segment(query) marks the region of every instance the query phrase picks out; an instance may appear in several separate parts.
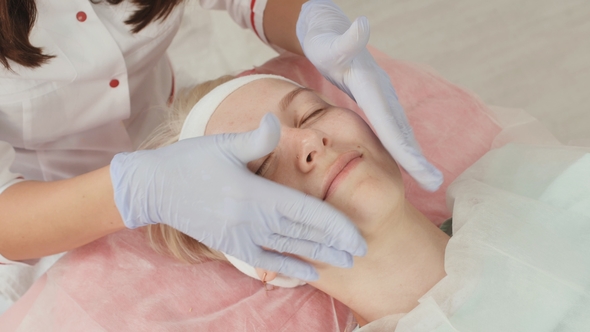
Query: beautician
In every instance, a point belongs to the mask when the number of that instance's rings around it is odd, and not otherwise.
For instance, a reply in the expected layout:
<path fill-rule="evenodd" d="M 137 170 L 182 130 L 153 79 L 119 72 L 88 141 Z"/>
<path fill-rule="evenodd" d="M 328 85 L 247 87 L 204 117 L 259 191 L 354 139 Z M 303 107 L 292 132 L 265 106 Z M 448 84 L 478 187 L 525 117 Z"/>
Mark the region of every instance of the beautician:
<path fill-rule="evenodd" d="M 365 255 L 366 245 L 353 224 L 339 212 L 320 201 L 258 177 L 248 171 L 244 164 L 272 152 L 278 141 L 281 129 L 274 121 L 246 134 L 212 136 L 185 140 L 159 150 L 131 152 L 162 119 L 162 108 L 174 95 L 174 78 L 166 51 L 179 27 L 184 6 L 183 0 L 156 1 L 152 0 L 4 0 L 0 5 L 0 263 L 23 262 L 72 249 L 124 228 L 135 228 L 155 223 L 165 223 L 193 237 L 208 246 L 241 259 L 252 265 L 307 280 L 317 279 L 317 274 L 311 266 L 299 260 L 261 249 L 267 248 L 308 257 L 338 266 L 352 266 L 352 255 Z M 302 6 L 305 0 L 200 0 L 202 7 L 226 10 L 239 25 L 252 29 L 262 41 L 283 49 L 306 55 L 322 74 L 362 105 L 371 123 L 391 154 L 424 188 L 436 190 L 443 178 L 422 156 L 391 84 L 365 48 L 369 37 L 368 23 L 363 17 L 351 23 L 335 4 L 327 0 L 313 0 Z"/>

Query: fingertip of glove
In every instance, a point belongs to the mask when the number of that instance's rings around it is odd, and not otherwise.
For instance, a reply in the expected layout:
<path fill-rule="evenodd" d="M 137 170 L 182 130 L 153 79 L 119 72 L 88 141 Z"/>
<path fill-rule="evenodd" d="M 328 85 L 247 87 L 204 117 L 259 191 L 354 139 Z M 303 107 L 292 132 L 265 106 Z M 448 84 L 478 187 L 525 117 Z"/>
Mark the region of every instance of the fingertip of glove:
<path fill-rule="evenodd" d="M 441 171 L 428 161 L 418 148 L 416 149 L 408 145 L 404 150 L 407 154 L 406 158 L 402 159 L 406 162 L 400 164 L 422 188 L 428 191 L 433 192 L 437 191 L 444 181 L 444 177 Z"/>
<path fill-rule="evenodd" d="M 364 35 L 364 34 L 369 35 L 370 33 L 370 26 L 368 18 L 365 16 L 359 16 L 354 20 L 353 24 L 359 33 L 359 34 Z"/>
<path fill-rule="evenodd" d="M 370 31 L 366 17 L 358 17 L 338 39 L 338 45 L 335 49 L 345 56 L 346 59 L 351 59 L 357 56 L 361 52 L 366 49 L 370 36 Z"/>
<path fill-rule="evenodd" d="M 281 125 L 279 120 L 274 114 L 270 113 L 266 113 L 261 120 L 259 128 L 260 128 L 261 132 L 262 139 L 270 143 L 273 147 L 277 145 L 280 138 L 281 132 Z"/>
<path fill-rule="evenodd" d="M 368 251 L 368 248 L 366 242 L 363 238 L 361 238 L 357 247 L 353 252 L 352 254 L 355 256 L 362 257 L 366 255 Z"/>
<path fill-rule="evenodd" d="M 352 268 L 354 262 L 353 255 L 346 253 L 345 254 L 341 262 L 340 261 L 340 266 L 344 268 Z"/>
<path fill-rule="evenodd" d="M 346 252 L 353 256 L 365 256 L 367 253 L 367 245 L 365 240 L 353 222 L 345 215 L 339 211 L 337 211 L 341 219 L 336 224 L 344 227 L 338 229 L 334 234 L 341 234 L 340 241 L 331 244 L 333 247 Z"/>
<path fill-rule="evenodd" d="M 265 114 L 262 118 L 260 122 L 260 127 L 265 126 L 276 130 L 280 130 L 280 122 L 277 117 L 273 114 L 269 112 Z"/>
<path fill-rule="evenodd" d="M 295 258 L 289 261 L 292 263 L 288 266 L 283 266 L 284 268 L 277 269 L 277 272 L 289 277 L 299 279 L 305 281 L 315 281 L 319 279 L 319 275 L 315 268 L 311 264 L 300 261 Z"/>
<path fill-rule="evenodd" d="M 316 281 L 319 279 L 319 275 L 315 269 L 315 268 L 310 265 L 308 270 L 306 271 L 299 271 L 302 273 L 296 273 L 301 275 L 295 276 L 293 277 L 309 282 Z"/>
<path fill-rule="evenodd" d="M 223 134 L 224 141 L 229 145 L 228 149 L 237 159 L 243 163 L 247 163 L 251 161 L 262 157 L 272 152 L 278 144 L 280 137 L 280 122 L 273 114 L 267 113 L 261 120 L 258 128 L 249 132 L 234 134 Z"/>
<path fill-rule="evenodd" d="M 370 25 L 367 17 L 363 16 L 360 16 L 355 19 L 351 26 L 351 30 L 355 29 L 359 43 L 364 45 L 365 48 L 368 43 L 370 38 Z"/>
<path fill-rule="evenodd" d="M 419 182 L 421 187 L 426 190 L 428 191 L 433 192 L 437 191 L 441 186 L 444 181 L 444 177 L 442 173 L 437 169 L 433 166 L 431 166 L 432 168 L 427 171 L 427 176 Z"/>

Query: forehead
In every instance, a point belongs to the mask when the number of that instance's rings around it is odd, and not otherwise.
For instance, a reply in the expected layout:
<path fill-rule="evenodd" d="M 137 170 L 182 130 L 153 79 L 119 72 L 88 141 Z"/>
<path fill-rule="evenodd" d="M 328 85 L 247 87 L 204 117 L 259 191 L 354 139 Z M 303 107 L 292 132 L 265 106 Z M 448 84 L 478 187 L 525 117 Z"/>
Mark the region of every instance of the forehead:
<path fill-rule="evenodd" d="M 261 119 L 266 113 L 271 112 L 277 115 L 280 119 L 285 116 L 281 113 L 279 104 L 282 98 L 287 94 L 298 87 L 294 84 L 281 80 L 268 78 L 257 80 L 243 86 L 233 92 L 220 104 L 211 117 L 206 127 L 205 134 L 210 135 L 222 133 L 231 133 L 249 131 L 257 128 Z"/>

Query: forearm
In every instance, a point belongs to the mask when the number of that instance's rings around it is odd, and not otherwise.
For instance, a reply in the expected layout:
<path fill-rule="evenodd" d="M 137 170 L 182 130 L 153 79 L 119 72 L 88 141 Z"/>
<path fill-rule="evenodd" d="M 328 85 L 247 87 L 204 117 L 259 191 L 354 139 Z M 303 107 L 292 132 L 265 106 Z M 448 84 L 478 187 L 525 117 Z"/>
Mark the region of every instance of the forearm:
<path fill-rule="evenodd" d="M 93 241 L 101 237 L 125 228 L 113 199 L 113 191 L 108 166 L 100 169 L 71 179 L 49 182 L 26 181 L 13 185 L 0 195 L 0 210 L 2 214 L 0 221 L 0 255 L 12 260 L 22 260 L 36 258 L 73 249 Z"/>
<path fill-rule="evenodd" d="M 295 31 L 296 24 L 300 13 L 301 7 L 308 0 L 267 0 L 263 21 L 264 30 L 266 37 L 270 43 L 278 46 L 293 53 L 304 55 Z"/>

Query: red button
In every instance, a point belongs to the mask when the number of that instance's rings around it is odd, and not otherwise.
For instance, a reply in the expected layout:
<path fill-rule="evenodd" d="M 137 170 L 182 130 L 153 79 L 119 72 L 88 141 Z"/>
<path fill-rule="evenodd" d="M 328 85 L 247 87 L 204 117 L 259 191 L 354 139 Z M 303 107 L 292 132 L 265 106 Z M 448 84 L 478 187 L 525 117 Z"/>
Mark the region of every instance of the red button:
<path fill-rule="evenodd" d="M 119 81 L 116 79 L 112 79 L 109 84 L 111 86 L 109 87 L 115 88 L 119 85 Z"/>
<path fill-rule="evenodd" d="M 81 22 L 84 22 L 87 18 L 87 16 L 85 12 L 81 11 L 76 14 L 76 19 Z"/>

